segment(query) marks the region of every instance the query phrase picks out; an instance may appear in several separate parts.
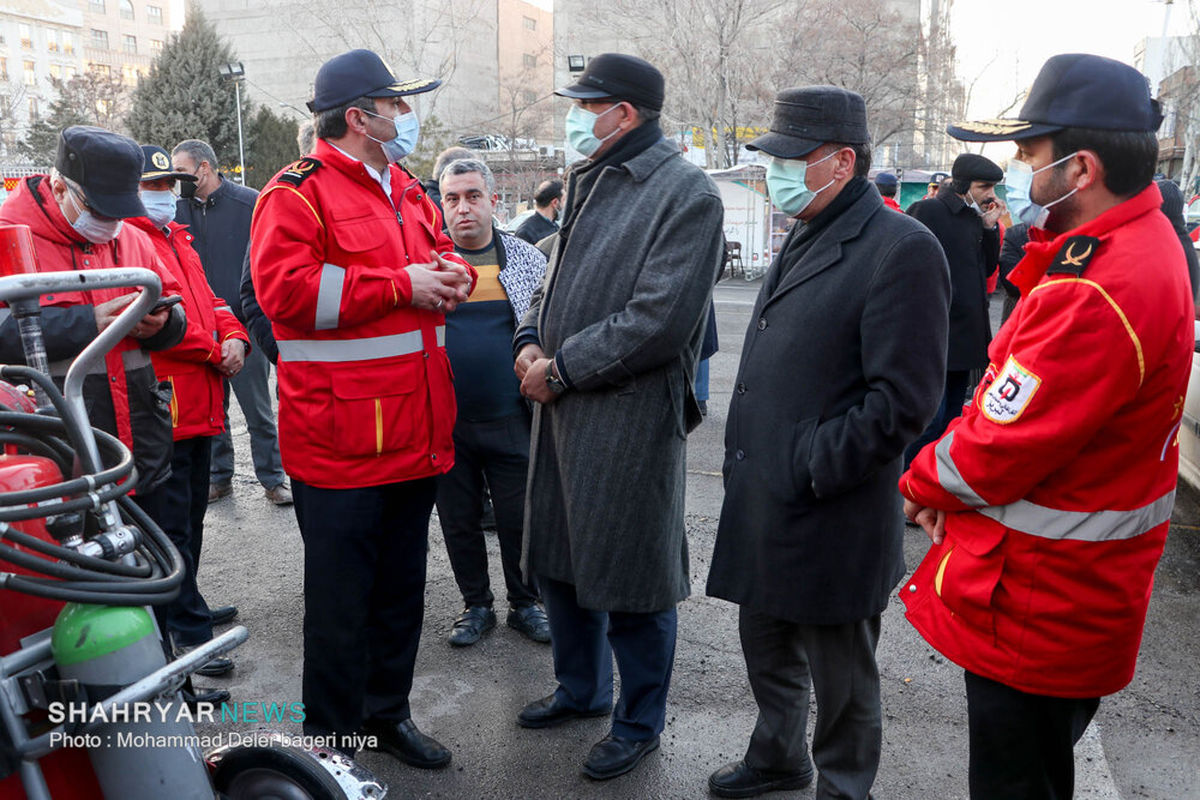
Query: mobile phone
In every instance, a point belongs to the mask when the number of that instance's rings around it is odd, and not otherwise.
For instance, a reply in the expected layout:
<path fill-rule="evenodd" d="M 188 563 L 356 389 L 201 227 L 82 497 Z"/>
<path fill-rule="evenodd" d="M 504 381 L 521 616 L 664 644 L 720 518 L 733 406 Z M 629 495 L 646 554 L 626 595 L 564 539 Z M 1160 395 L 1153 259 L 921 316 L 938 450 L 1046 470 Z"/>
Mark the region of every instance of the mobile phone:
<path fill-rule="evenodd" d="M 164 309 L 170 308 L 182 301 L 182 297 L 179 295 L 160 297 L 147 313 L 154 314 Z"/>

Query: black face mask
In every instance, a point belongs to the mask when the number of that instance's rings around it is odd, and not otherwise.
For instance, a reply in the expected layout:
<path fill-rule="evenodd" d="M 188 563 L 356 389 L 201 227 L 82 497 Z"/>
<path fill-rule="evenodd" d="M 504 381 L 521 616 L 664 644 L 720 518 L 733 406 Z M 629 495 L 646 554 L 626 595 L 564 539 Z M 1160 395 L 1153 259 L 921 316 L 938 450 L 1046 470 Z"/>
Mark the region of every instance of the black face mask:
<path fill-rule="evenodd" d="M 196 181 L 180 181 L 180 196 L 183 198 L 193 198 L 196 193 Z"/>

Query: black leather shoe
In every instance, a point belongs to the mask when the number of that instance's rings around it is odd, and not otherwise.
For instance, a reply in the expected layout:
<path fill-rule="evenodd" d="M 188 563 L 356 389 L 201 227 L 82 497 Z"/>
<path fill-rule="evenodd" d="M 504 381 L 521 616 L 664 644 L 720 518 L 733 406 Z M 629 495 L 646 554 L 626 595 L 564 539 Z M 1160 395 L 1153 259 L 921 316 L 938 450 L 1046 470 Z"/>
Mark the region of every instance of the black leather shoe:
<path fill-rule="evenodd" d="M 222 689 L 197 689 L 190 691 L 184 688 L 181 692 L 182 699 L 194 713 L 198 703 L 209 703 L 214 705 L 218 705 L 226 702 L 231 699 L 231 695 L 229 691 Z"/>
<path fill-rule="evenodd" d="M 225 675 L 234 669 L 234 663 L 231 658 L 224 656 L 217 656 L 206 662 L 198 668 L 194 670 L 194 674 L 210 677 L 217 677 Z M 193 645 L 191 646 L 177 646 L 176 649 L 177 656 L 182 656 L 200 645 Z"/>
<path fill-rule="evenodd" d="M 468 606 L 456 619 L 448 639 L 451 646 L 460 647 L 472 645 L 479 641 L 483 634 L 495 627 L 496 623 L 496 615 L 490 606 Z"/>
<path fill-rule="evenodd" d="M 508 612 L 506 621 L 507 625 L 523 634 L 534 642 L 543 643 L 549 643 L 551 639 L 549 624 L 544 610 L 534 602 L 530 604 L 512 608 Z"/>
<path fill-rule="evenodd" d="M 592 747 L 583 766 L 583 771 L 588 777 L 598 780 L 610 779 L 626 773 L 634 769 L 646 755 L 659 747 L 659 736 L 649 740 L 631 740 L 609 734 Z"/>
<path fill-rule="evenodd" d="M 560 700 L 556 692 L 548 696 L 528 704 L 519 712 L 517 720 L 519 725 L 526 728 L 548 728 L 575 719 L 605 716 L 611 713 L 611 708 L 606 708 L 595 710 L 580 710 L 570 707 Z"/>
<path fill-rule="evenodd" d="M 712 793 L 720 797 L 731 798 L 747 798 L 774 791 L 803 789 L 811 784 L 814 774 L 811 764 L 807 771 L 791 772 L 780 772 L 759 770 L 749 766 L 743 760 L 725 765 L 709 776 L 709 788 Z"/>
<path fill-rule="evenodd" d="M 236 606 L 228 605 L 210 609 L 210 613 L 213 625 L 223 625 L 228 624 L 234 620 L 238 615 L 238 609 Z"/>
<path fill-rule="evenodd" d="M 431 737 L 420 732 L 410 718 L 400 722 L 382 721 L 368 721 L 364 726 L 364 732 L 368 735 L 376 737 L 377 745 L 366 749 L 384 752 L 411 766 L 424 769 L 436 769 L 446 767 L 451 761 L 451 752 Z"/>

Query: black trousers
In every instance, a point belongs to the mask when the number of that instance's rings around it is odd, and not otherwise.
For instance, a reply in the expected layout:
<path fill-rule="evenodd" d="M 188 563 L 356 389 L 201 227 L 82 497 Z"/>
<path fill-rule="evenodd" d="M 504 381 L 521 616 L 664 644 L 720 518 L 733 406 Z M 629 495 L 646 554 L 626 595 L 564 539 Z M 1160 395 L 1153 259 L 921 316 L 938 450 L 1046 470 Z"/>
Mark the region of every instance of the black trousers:
<path fill-rule="evenodd" d="M 916 456 L 926 445 L 939 439 L 951 421 L 961 415 L 968 388 L 970 370 L 947 371 L 942 400 L 934 417 L 920 437 L 910 444 L 904 451 L 904 469 L 906 470 Z"/>
<path fill-rule="evenodd" d="M 1030 694 L 966 671 L 970 748 L 969 783 L 971 800 L 1071 800 L 1074 786 L 1074 748 L 1099 707 L 1099 698 L 1071 699 Z"/>
<path fill-rule="evenodd" d="M 184 563 L 185 575 L 178 599 L 163 607 L 162 619 L 176 646 L 198 645 L 210 640 L 213 636 L 210 610 L 197 585 L 197 575 L 203 540 L 203 523 L 208 501 L 210 458 L 212 437 L 197 437 L 174 442 L 170 478 L 147 495 L 135 495 L 134 499 L 162 529 L 179 550 Z"/>
<path fill-rule="evenodd" d="M 880 633 L 880 616 L 837 625 L 808 625 L 780 619 L 741 606 L 739 617 L 739 632 L 750 685 L 760 712 L 744 759 L 749 766 L 766 771 L 805 772 L 811 766 L 805 743 L 810 694 L 816 694 L 817 716 L 812 743 L 812 759 L 819 773 L 815 796 L 819 800 L 868 800 L 878 768 L 882 745 L 882 728 L 879 674 L 875 655 Z"/>
<path fill-rule="evenodd" d="M 294 506 L 305 548 L 303 695 L 306 735 L 349 735 L 360 731 L 365 720 L 401 721 L 410 717 L 408 699 L 423 620 L 429 518 L 434 504 L 435 481 L 434 477 L 373 487 L 349 489 L 321 489 L 293 479 Z"/>
<path fill-rule="evenodd" d="M 525 496 L 530 444 L 530 420 L 528 414 L 522 412 L 498 420 L 475 422 L 459 419 L 454 428 L 455 465 L 449 472 L 439 477 L 436 504 L 451 566 L 466 606 L 491 606 L 495 600 L 490 587 L 486 546 L 481 523 L 485 477 L 491 493 L 508 603 L 515 607 L 530 604 L 538 598 L 534 588 L 523 580 L 520 567 Z"/>

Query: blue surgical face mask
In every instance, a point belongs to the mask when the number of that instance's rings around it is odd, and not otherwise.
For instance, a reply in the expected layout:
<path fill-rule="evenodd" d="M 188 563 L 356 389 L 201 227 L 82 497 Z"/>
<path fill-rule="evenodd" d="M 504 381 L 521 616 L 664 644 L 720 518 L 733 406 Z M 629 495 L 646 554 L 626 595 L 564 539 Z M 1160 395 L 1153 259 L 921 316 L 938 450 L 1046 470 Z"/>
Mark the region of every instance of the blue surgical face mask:
<path fill-rule="evenodd" d="M 578 105 L 572 105 L 566 116 L 565 131 L 567 142 L 573 149 L 586 157 L 590 157 L 600 148 L 603 143 L 619 132 L 619 128 L 615 129 L 602 139 L 595 137 L 594 130 L 596 121 L 602 116 L 617 108 L 619 104 L 615 104 L 601 113 L 590 112 Z"/>
<path fill-rule="evenodd" d="M 67 193 L 78 214 L 76 220 L 71 223 L 74 230 L 90 242 L 96 244 L 105 244 L 116 238 L 122 228 L 123 220 L 117 219 L 103 219 L 98 217 L 76 199 L 74 191 L 69 189 Z"/>
<path fill-rule="evenodd" d="M 767 168 L 766 177 L 770 197 L 773 203 L 789 217 L 796 217 L 808 207 L 819 192 L 823 191 L 834 183 L 833 179 L 819 189 L 813 190 L 806 185 L 806 172 L 808 166 L 818 164 L 830 158 L 839 151 L 836 150 L 826 156 L 810 163 L 804 160 L 773 158 Z"/>
<path fill-rule="evenodd" d="M 389 140 L 382 140 L 376 139 L 368 134 L 368 138 L 381 144 L 385 156 L 389 162 L 397 162 L 411 154 L 415 148 L 419 137 L 420 124 L 415 112 L 411 111 L 401 114 L 395 118 L 391 118 L 363 109 L 366 114 L 384 119 L 390 119 L 394 124 L 396 136 Z"/>
<path fill-rule="evenodd" d="M 162 228 L 175 218 L 177 197 L 172 190 L 140 190 L 140 197 L 143 205 L 146 209 L 146 215 L 156 227 Z"/>
<path fill-rule="evenodd" d="M 1026 163 L 1011 158 L 1005 173 L 1006 201 L 1010 215 L 1016 221 L 1038 228 L 1043 227 L 1048 218 L 1050 208 L 1074 194 L 1078 189 L 1073 189 L 1061 197 L 1043 206 L 1034 203 L 1031 198 L 1031 191 L 1034 174 L 1053 167 L 1075 156 L 1077 153 L 1072 153 L 1035 171 Z"/>

